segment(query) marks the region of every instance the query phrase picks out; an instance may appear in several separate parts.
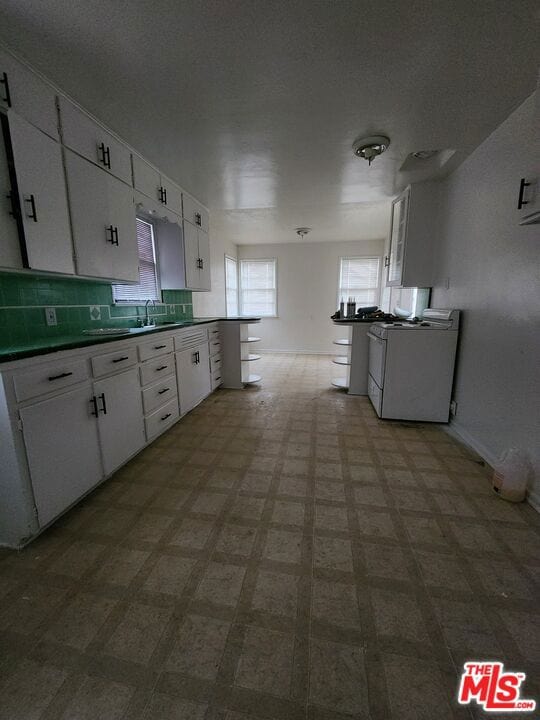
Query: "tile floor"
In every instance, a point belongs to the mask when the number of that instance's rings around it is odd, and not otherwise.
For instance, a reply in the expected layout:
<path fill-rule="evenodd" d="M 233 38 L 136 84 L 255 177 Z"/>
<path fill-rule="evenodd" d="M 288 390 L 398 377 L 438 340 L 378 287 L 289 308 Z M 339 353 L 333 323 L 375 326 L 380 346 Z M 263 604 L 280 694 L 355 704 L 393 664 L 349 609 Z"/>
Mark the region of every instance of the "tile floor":
<path fill-rule="evenodd" d="M 540 548 L 538 515 L 528 505 L 509 505 L 492 494 L 486 470 L 461 446 L 435 426 L 379 421 L 366 398 L 353 398 L 328 387 L 333 367 L 327 357 L 267 355 L 260 363 L 264 384 L 241 391 L 218 391 L 23 551 L 0 553 L 0 719 L 5 720 L 249 720 L 429 719 L 484 717 L 481 713 L 456 706 L 457 670 L 465 659 L 504 659 L 513 669 L 527 671 L 526 697 L 540 697 L 534 678 L 540 677 L 539 608 Z"/>

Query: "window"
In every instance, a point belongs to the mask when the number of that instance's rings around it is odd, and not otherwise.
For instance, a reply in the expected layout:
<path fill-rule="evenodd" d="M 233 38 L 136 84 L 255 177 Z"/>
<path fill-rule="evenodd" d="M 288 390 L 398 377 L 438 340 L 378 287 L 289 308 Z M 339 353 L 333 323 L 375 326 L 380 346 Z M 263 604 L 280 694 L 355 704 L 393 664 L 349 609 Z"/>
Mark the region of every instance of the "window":
<path fill-rule="evenodd" d="M 113 284 L 113 297 L 116 302 L 122 302 L 143 303 L 150 299 L 161 302 L 157 273 L 155 249 L 154 230 L 153 224 L 138 217 L 136 222 L 139 262 L 139 284 Z"/>
<path fill-rule="evenodd" d="M 347 303 L 348 296 L 354 298 L 358 306 L 367 306 L 377 304 L 379 300 L 379 275 L 380 259 L 376 257 L 341 257 L 340 262 L 338 297 L 338 305 L 342 298 Z"/>
<path fill-rule="evenodd" d="M 226 301 L 226 313 L 227 317 L 234 317 L 238 316 L 238 279 L 237 260 L 228 256 L 225 256 L 225 279 Z"/>
<path fill-rule="evenodd" d="M 276 268 L 276 259 L 268 259 L 264 260 L 240 260 L 240 315 L 247 316 L 275 317 L 277 313 Z"/>

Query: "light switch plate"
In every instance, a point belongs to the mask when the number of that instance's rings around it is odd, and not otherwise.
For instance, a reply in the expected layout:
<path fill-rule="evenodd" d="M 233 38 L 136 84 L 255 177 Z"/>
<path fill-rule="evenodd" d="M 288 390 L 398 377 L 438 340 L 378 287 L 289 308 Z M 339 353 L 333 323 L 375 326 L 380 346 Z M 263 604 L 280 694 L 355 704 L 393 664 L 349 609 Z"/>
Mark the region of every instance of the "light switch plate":
<path fill-rule="evenodd" d="M 56 326 L 57 322 L 56 311 L 54 307 L 47 307 L 49 308 L 45 308 L 45 314 L 46 324 L 49 326 Z"/>

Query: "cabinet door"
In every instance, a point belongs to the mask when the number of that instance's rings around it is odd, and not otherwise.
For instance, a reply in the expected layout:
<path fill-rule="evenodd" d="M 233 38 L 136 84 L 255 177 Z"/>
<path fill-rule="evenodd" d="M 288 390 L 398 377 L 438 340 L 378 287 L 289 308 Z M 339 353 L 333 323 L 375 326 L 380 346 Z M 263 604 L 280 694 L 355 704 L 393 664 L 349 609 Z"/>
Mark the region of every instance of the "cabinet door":
<path fill-rule="evenodd" d="M 90 117 L 76 107 L 66 99 L 61 97 L 59 101 L 63 144 L 130 185 L 132 184 L 131 154 L 129 148 L 117 140 Z"/>
<path fill-rule="evenodd" d="M 185 264 L 186 288 L 198 290 L 200 288 L 199 245 L 197 228 L 188 222 L 184 222 L 184 246 Z"/>
<path fill-rule="evenodd" d="M 190 196 L 184 194 L 183 199 L 183 214 L 185 219 L 197 227 L 201 228 L 204 232 L 209 233 L 209 215 L 207 210 L 203 206 Z"/>
<path fill-rule="evenodd" d="M 134 368 L 130 370 L 94 383 L 94 393 L 97 399 L 99 411 L 99 434 L 105 474 L 109 475 L 143 447 L 145 443 L 143 412 L 138 369 Z"/>
<path fill-rule="evenodd" d="M 16 115 L 9 114 L 9 124 L 24 230 L 24 237 L 29 267 L 33 269 L 70 274 L 74 273 L 72 240 L 68 214 L 68 208 L 63 164 L 60 145 L 50 138 Z"/>
<path fill-rule="evenodd" d="M 145 195 L 154 200 L 160 202 L 161 198 L 160 190 L 161 186 L 161 181 L 159 172 L 137 155 L 132 155 L 134 187 Z"/>
<path fill-rule="evenodd" d="M 200 263 L 201 265 L 199 281 L 199 286 L 201 290 L 211 290 L 210 255 L 209 237 L 207 233 L 200 229 L 198 231 L 198 244 Z"/>
<path fill-rule="evenodd" d="M 164 195 L 165 205 L 181 217 L 182 214 L 182 193 L 179 187 L 164 175 L 161 175 L 161 185 L 165 193 Z"/>
<path fill-rule="evenodd" d="M 23 435 L 40 527 L 47 524 L 99 482 L 103 475 L 99 448 L 97 424 L 93 413 L 92 394 L 90 386 L 86 386 L 35 404 L 19 410 L 23 426 Z"/>
<path fill-rule="evenodd" d="M 210 393 L 210 376 L 209 367 L 208 344 L 204 343 L 191 349 L 176 353 L 177 381 L 181 415 L 186 414 Z"/>
<path fill-rule="evenodd" d="M 159 262 L 160 285 L 163 290 L 172 289 L 181 289 L 186 287 L 185 266 L 183 235 L 182 229 L 179 224 L 171 222 L 164 223 L 155 223 L 155 228 L 157 243 L 156 242 Z"/>
<path fill-rule="evenodd" d="M 407 229 L 407 222 L 409 198 L 409 191 L 407 190 L 396 198 L 392 205 L 392 214 L 390 236 L 390 246 L 387 285 L 392 286 L 401 286 L 405 248 Z"/>
<path fill-rule="evenodd" d="M 139 281 L 135 209 L 132 189 L 106 172 L 70 151 L 66 151 L 66 167 L 77 271 L 79 275 L 123 281 Z"/>
<path fill-rule="evenodd" d="M 0 48 L 0 105 L 5 108 L 10 109 L 53 138 L 58 139 L 58 126 L 55 91 L 24 65 Z"/>
<path fill-rule="evenodd" d="M 0 115 L 0 236 L 0 268 L 22 268 L 22 261 L 19 236 L 15 213 L 16 198 L 12 194 L 12 187 L 7 158 L 5 143 L 5 137 L 9 140 L 6 116 Z"/>

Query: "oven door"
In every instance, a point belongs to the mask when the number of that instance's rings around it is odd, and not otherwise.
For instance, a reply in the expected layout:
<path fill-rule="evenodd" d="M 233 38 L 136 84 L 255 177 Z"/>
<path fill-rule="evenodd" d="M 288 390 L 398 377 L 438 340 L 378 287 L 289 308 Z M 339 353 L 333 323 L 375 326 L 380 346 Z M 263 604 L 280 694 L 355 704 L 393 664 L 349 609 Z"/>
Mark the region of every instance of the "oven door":
<path fill-rule="evenodd" d="M 383 388 L 385 367 L 386 349 L 386 340 L 380 338 L 368 332 L 369 344 L 369 374 L 381 389 Z"/>

